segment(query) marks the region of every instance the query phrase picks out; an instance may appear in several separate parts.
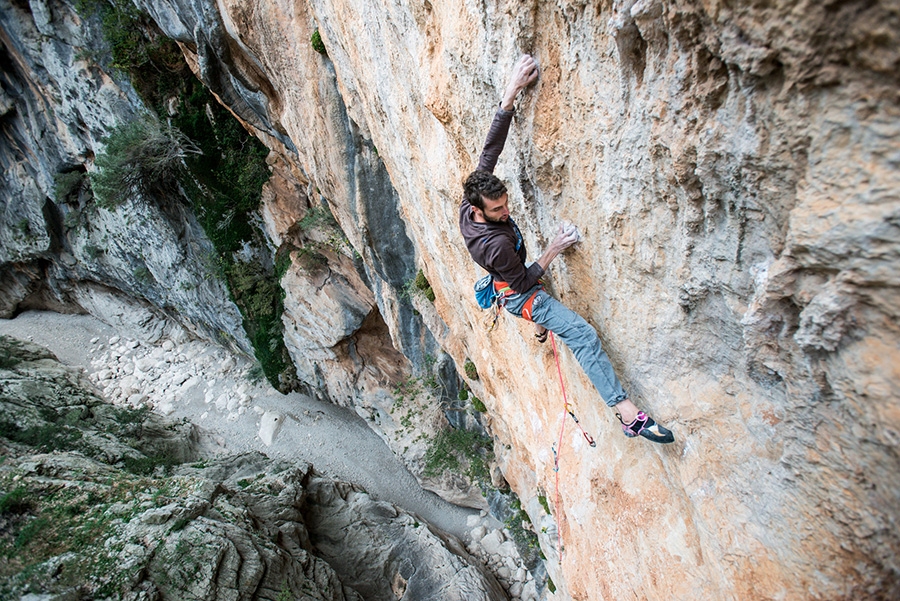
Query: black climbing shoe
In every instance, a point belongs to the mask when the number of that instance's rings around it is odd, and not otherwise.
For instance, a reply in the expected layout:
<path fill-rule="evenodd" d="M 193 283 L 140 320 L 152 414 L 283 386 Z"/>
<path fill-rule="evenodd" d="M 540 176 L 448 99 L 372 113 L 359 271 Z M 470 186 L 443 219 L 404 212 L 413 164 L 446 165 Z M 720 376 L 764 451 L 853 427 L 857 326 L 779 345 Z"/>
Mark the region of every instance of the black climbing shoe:
<path fill-rule="evenodd" d="M 640 411 L 634 421 L 629 424 L 625 424 L 622 420 L 621 415 L 617 413 L 616 415 L 621 423 L 625 435 L 630 438 L 641 436 L 653 442 L 665 444 L 674 442 L 674 436 L 669 430 L 655 422 L 651 417 Z"/>

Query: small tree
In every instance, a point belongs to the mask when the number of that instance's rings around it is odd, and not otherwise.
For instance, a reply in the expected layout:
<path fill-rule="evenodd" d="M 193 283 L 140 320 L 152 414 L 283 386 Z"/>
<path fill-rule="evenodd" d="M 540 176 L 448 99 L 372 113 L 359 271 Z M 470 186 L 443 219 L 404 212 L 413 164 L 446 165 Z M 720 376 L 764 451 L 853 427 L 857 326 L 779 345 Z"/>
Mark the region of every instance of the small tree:
<path fill-rule="evenodd" d="M 91 174 L 91 182 L 94 194 L 99 205 L 108 209 L 113 209 L 135 194 L 162 194 L 174 190 L 185 170 L 184 159 L 188 154 L 201 154 L 200 150 L 183 134 L 172 126 L 162 124 L 148 114 L 129 123 L 116 127 L 105 140 L 106 148 L 95 160 L 96 171 Z"/>

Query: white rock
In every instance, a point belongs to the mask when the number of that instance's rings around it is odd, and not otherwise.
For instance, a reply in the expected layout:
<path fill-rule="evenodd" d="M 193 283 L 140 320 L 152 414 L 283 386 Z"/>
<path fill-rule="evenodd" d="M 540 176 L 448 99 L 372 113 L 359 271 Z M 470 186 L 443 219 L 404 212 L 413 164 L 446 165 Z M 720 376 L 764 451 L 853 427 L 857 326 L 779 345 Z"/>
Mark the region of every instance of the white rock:
<path fill-rule="evenodd" d="M 498 530 L 493 530 L 485 535 L 480 542 L 486 553 L 490 555 L 500 555 L 500 547 L 503 541 L 503 534 Z"/>
<path fill-rule="evenodd" d="M 530 581 L 524 585 L 520 597 L 524 601 L 538 601 L 538 594 L 536 589 L 536 585 L 534 581 Z"/>
<path fill-rule="evenodd" d="M 119 387 L 125 396 L 132 394 L 133 392 L 137 392 L 137 390 L 133 389 L 135 381 L 135 378 L 132 376 L 126 376 L 119 381 Z"/>
<path fill-rule="evenodd" d="M 227 372 L 231 370 L 235 367 L 236 363 L 235 359 L 229 355 L 222 363 L 220 368 L 222 372 Z"/>
<path fill-rule="evenodd" d="M 513 582 L 509 589 L 509 594 L 514 597 L 520 597 L 524 588 L 522 582 Z"/>
<path fill-rule="evenodd" d="M 237 398 L 233 396 L 229 396 L 227 402 L 227 407 L 228 411 L 234 411 L 238 406 L 238 400 Z"/>
<path fill-rule="evenodd" d="M 157 365 L 157 361 L 150 357 L 143 357 L 135 360 L 134 365 L 135 369 L 144 372 L 150 371 L 150 370 Z"/>
<path fill-rule="evenodd" d="M 500 555 L 506 558 L 511 558 L 518 557 L 519 555 L 514 543 L 511 541 L 506 541 L 499 547 L 498 552 Z"/>
<path fill-rule="evenodd" d="M 166 401 L 161 403 L 156 407 L 157 411 L 167 416 L 172 414 L 175 410 L 173 406 L 170 401 Z"/>
<path fill-rule="evenodd" d="M 180 389 L 182 394 L 195 387 L 201 384 L 204 381 L 198 376 L 191 377 L 182 384 Z"/>
<path fill-rule="evenodd" d="M 502 579 L 508 581 L 510 580 L 512 575 L 511 571 L 508 567 L 504 566 L 497 571 L 497 576 Z"/>
<path fill-rule="evenodd" d="M 265 412 L 261 419 L 259 433 L 260 438 L 266 446 L 270 446 L 280 431 L 284 420 L 284 416 L 275 412 Z"/>
<path fill-rule="evenodd" d="M 207 418 L 210 412 L 206 411 L 201 414 L 199 419 L 201 419 L 202 420 Z"/>
<path fill-rule="evenodd" d="M 253 411 L 258 414 L 261 415 L 265 413 L 265 410 L 261 407 L 257 405 L 253 407 Z"/>
<path fill-rule="evenodd" d="M 215 404 L 216 408 L 220 411 L 225 411 L 227 407 L 228 403 L 228 398 L 226 394 L 222 394 L 216 399 Z"/>
<path fill-rule="evenodd" d="M 478 526 L 471 531 L 471 537 L 473 541 L 477 542 L 482 540 L 485 535 L 486 531 L 484 526 Z"/>
<path fill-rule="evenodd" d="M 99 342 L 99 338 L 97 337 L 95 337 L 90 340 L 90 344 L 92 344 L 93 345 L 98 343 Z"/>
<path fill-rule="evenodd" d="M 172 351 L 175 347 L 175 345 L 172 341 L 167 339 L 162 343 L 162 347 L 164 350 L 168 352 Z"/>
<path fill-rule="evenodd" d="M 118 336 L 114 336 L 109 339 L 108 344 L 111 346 L 115 345 L 120 341 L 120 337 Z"/>

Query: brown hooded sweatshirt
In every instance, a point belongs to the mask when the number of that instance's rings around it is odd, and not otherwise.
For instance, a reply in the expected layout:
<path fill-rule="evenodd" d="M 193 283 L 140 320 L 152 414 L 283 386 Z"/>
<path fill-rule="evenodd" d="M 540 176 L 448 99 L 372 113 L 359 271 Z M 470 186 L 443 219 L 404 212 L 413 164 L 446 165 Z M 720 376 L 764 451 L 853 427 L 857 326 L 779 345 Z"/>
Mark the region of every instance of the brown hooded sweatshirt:
<path fill-rule="evenodd" d="M 464 198 L 459 209 L 459 226 L 469 252 L 475 262 L 486 270 L 497 280 L 507 282 L 514 292 L 523 293 L 535 286 L 545 271 L 536 262 L 525 268 L 527 254 L 521 232 L 511 217 L 505 222 L 495 222 L 481 223 L 474 221 L 471 206 Z M 498 109 L 494 117 L 476 170 L 482 170 L 492 173 L 505 144 L 511 120 L 514 112 Z"/>

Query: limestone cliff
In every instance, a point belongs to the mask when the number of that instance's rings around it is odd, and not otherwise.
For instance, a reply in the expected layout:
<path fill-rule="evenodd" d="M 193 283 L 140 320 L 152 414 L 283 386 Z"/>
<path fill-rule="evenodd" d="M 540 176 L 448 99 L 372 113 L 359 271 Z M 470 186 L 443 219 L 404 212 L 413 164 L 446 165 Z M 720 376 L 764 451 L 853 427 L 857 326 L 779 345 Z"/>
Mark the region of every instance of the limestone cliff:
<path fill-rule="evenodd" d="M 389 383 L 409 370 L 439 345 L 460 366 L 470 358 L 481 378 L 467 383 L 485 403 L 504 475 L 534 522 L 561 598 L 890 598 L 898 596 L 900 541 L 897 536 L 900 357 L 897 292 L 900 245 L 900 100 L 898 93 L 900 9 L 892 2 L 730 4 L 641 0 L 480 5 L 326 0 L 266 3 L 142 0 L 139 4 L 180 47 L 202 81 L 271 148 L 274 175 L 263 214 L 276 245 L 290 239 L 307 208 L 326 201 L 354 251 L 327 255 L 328 273 L 311 285 L 297 254 L 285 280 L 287 332 L 310 332 L 287 342 L 301 377 L 375 421 L 387 418 Z M 563 416 L 552 353 L 533 343 L 526 323 L 507 318 L 489 335 L 469 292 L 477 274 L 454 227 L 461 180 L 473 166 L 509 69 L 520 52 L 532 52 L 542 66 L 542 79 L 522 99 L 498 173 L 510 185 L 511 205 L 533 257 L 539 254 L 559 220 L 580 224 L 585 241 L 553 266 L 549 278 L 556 295 L 595 324 L 634 400 L 674 429 L 677 444 L 663 448 L 626 440 L 571 356 L 563 350 L 562 369 L 576 412 L 599 444 L 589 449 L 571 426 L 561 448 L 557 505 L 552 450 Z M 399 292 L 421 268 L 436 297 L 414 312 Z M 317 53 L 308 40 L 318 29 L 327 54 Z"/>

